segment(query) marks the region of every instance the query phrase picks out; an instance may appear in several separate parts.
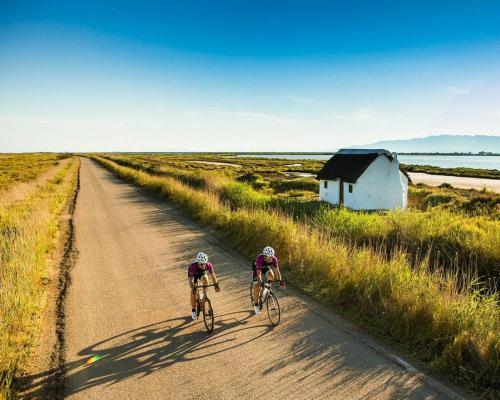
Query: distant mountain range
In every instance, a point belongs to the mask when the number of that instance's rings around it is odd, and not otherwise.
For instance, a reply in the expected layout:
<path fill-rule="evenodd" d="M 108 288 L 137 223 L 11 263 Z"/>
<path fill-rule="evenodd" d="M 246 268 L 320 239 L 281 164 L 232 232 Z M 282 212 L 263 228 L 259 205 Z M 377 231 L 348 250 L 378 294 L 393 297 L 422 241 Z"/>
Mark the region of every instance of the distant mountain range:
<path fill-rule="evenodd" d="M 393 140 L 385 140 L 370 144 L 352 146 L 349 148 L 382 148 L 390 151 L 402 153 L 455 153 L 453 152 L 466 153 L 470 152 L 474 153 L 485 152 L 500 153 L 500 136 L 474 135 L 434 135 L 429 137 L 420 138 Z"/>

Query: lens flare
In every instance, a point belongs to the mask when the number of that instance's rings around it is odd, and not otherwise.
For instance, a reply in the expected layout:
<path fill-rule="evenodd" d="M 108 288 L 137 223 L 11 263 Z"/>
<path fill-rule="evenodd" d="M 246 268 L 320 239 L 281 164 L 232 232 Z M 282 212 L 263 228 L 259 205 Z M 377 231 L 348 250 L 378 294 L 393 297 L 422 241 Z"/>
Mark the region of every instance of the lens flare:
<path fill-rule="evenodd" d="M 96 362 L 102 358 L 100 355 L 95 355 L 93 356 L 86 361 L 86 365 L 89 365 Z"/>

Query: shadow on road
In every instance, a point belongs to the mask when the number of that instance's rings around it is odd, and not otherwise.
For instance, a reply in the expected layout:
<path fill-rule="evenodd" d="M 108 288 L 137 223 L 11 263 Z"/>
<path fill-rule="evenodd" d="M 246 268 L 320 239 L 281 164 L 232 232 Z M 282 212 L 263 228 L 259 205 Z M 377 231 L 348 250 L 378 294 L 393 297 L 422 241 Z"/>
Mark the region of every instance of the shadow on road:
<path fill-rule="evenodd" d="M 111 385 L 126 379 L 148 375 L 177 363 L 188 362 L 207 357 L 245 345 L 266 335 L 272 328 L 267 324 L 247 326 L 251 314 L 248 310 L 217 316 L 214 334 L 206 334 L 202 321 L 192 322 L 190 318 L 176 318 L 141 327 L 110 338 L 83 349 L 78 353 L 82 358 L 64 365 L 66 373 L 66 381 L 71 383 L 66 388 L 66 395 L 82 391 L 98 385 Z M 26 377 L 25 382 L 38 382 L 34 386 L 26 385 L 28 394 L 26 398 L 40 398 L 44 393 L 44 389 L 47 383 L 45 377 L 51 376 L 50 370 L 45 373 Z M 245 330 L 255 330 L 254 334 L 245 336 L 246 340 L 237 340 L 235 334 Z"/>

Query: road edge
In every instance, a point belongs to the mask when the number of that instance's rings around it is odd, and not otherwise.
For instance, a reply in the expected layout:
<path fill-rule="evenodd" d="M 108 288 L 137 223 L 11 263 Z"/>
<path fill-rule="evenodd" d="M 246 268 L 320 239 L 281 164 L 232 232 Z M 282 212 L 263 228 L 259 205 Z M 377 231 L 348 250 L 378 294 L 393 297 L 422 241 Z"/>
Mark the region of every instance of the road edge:
<path fill-rule="evenodd" d="M 69 286 L 71 282 L 70 272 L 74 265 L 78 254 L 75 244 L 74 214 L 80 187 L 81 158 L 77 157 L 79 163 L 73 192 L 67 202 L 64 210 L 59 219 L 59 227 L 60 233 L 57 246 L 53 256 L 54 263 L 58 266 L 54 269 L 54 275 L 48 284 L 48 299 L 46 309 L 45 321 L 42 327 L 42 339 L 34 357 L 39 364 L 33 366 L 34 373 L 25 375 L 20 382 L 19 396 L 24 399 L 55 400 L 63 399 L 65 395 L 65 379 L 66 375 L 65 366 L 65 300 Z M 44 345 L 50 346 L 50 357 L 40 354 L 48 350 Z"/>

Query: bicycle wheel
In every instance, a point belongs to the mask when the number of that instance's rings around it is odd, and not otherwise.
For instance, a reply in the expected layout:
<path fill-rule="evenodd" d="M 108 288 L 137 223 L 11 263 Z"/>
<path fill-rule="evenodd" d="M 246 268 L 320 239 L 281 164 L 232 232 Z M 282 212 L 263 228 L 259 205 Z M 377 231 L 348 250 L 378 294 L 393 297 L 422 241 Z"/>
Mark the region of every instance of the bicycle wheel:
<path fill-rule="evenodd" d="M 270 291 L 267 296 L 266 301 L 267 311 L 269 319 L 272 325 L 275 326 L 279 324 L 280 320 L 280 307 L 276 296 L 274 292 Z"/>
<path fill-rule="evenodd" d="M 255 304 L 255 301 L 253 292 L 254 284 L 259 284 L 255 281 L 252 281 L 250 285 L 250 296 L 252 308 Z"/>
<path fill-rule="evenodd" d="M 210 301 L 207 297 L 204 302 L 203 313 L 204 322 L 207 332 L 212 332 L 214 328 L 214 313 Z"/>

